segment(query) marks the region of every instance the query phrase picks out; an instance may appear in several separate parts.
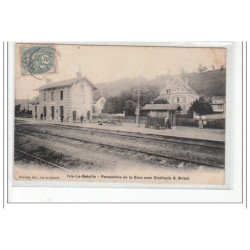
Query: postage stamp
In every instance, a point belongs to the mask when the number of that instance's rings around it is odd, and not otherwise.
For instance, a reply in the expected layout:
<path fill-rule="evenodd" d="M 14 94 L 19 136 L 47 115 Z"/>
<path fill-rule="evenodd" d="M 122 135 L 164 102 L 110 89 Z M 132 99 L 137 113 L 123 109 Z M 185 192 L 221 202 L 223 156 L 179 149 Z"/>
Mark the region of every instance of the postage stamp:
<path fill-rule="evenodd" d="M 46 46 L 48 45 L 34 45 L 36 46 L 22 47 L 20 48 L 21 60 L 21 65 L 22 75 L 38 75 L 50 73 L 54 73 L 56 72 L 57 64 L 56 65 L 57 59 L 56 60 L 57 54 L 54 46 L 52 45 Z"/>

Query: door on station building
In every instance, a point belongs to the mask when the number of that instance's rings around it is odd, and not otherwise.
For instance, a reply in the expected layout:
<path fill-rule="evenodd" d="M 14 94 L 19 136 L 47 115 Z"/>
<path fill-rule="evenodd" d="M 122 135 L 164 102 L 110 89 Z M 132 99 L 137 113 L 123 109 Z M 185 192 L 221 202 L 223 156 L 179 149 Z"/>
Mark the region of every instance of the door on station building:
<path fill-rule="evenodd" d="M 87 120 L 90 120 L 90 111 L 87 111 Z"/>
<path fill-rule="evenodd" d="M 35 118 L 37 118 L 37 106 L 35 106 Z"/>
<path fill-rule="evenodd" d="M 64 117 L 64 107 L 62 106 L 60 106 L 60 117 Z"/>
<path fill-rule="evenodd" d="M 47 115 L 47 108 L 45 107 L 43 107 L 43 118 L 46 119 Z"/>
<path fill-rule="evenodd" d="M 54 106 L 51 106 L 51 116 L 54 121 L 55 112 L 55 110 Z"/>

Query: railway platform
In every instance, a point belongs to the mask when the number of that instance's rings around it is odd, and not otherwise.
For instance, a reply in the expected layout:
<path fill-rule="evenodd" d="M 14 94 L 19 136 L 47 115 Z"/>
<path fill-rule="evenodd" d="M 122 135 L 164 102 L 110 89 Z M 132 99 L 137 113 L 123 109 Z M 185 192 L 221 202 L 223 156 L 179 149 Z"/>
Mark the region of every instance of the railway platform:
<path fill-rule="evenodd" d="M 114 125 L 106 124 L 100 125 L 96 123 L 92 123 L 86 122 L 83 123 L 61 122 L 50 120 L 35 120 L 31 118 L 15 118 L 18 120 L 22 120 L 29 123 L 46 124 L 58 124 L 62 125 L 64 124 L 68 126 L 77 127 L 82 127 L 100 129 L 106 130 L 126 132 L 130 132 L 142 134 L 154 135 L 169 136 L 182 138 L 197 139 L 204 140 L 221 141 L 225 141 L 225 130 L 221 129 L 203 129 L 191 127 L 177 126 L 174 128 L 161 130 L 149 128 L 145 128 L 145 124 L 138 125 L 134 123 L 123 123 L 120 125 Z"/>

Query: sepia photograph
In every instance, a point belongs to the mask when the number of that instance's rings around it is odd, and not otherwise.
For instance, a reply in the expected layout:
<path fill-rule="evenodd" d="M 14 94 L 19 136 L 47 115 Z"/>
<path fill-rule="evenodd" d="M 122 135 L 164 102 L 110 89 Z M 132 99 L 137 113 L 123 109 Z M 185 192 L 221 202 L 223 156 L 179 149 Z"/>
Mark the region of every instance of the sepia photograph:
<path fill-rule="evenodd" d="M 174 185 L 186 186 L 190 185 L 219 186 L 225 185 L 225 152 L 227 64 L 227 48 L 222 46 L 217 47 L 152 45 L 148 44 L 128 45 L 37 43 L 16 43 L 14 59 L 15 63 L 14 76 L 15 85 L 14 136 L 14 155 L 13 178 L 17 183 L 49 183 L 56 182 L 112 184 L 138 184 L 170 187 Z"/>

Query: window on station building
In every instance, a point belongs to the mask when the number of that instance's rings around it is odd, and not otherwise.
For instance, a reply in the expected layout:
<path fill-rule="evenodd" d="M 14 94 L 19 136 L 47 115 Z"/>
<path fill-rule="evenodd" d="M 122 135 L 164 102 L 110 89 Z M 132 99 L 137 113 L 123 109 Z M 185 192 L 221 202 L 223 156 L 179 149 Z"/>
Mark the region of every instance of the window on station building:
<path fill-rule="evenodd" d="M 63 90 L 60 90 L 60 100 L 63 100 Z"/>
<path fill-rule="evenodd" d="M 46 101 L 46 93 L 44 91 L 43 96 L 43 100 Z"/>
<path fill-rule="evenodd" d="M 43 107 L 43 114 L 46 118 L 47 114 L 47 108 L 45 107 Z"/>
<path fill-rule="evenodd" d="M 178 96 L 176 99 L 177 103 L 179 103 L 180 102 L 180 98 Z"/>
<path fill-rule="evenodd" d="M 169 89 L 167 89 L 166 92 L 168 94 L 170 94 L 171 90 Z"/>
<path fill-rule="evenodd" d="M 51 116 L 53 120 L 55 115 L 55 110 L 54 106 L 51 106 Z"/>
<path fill-rule="evenodd" d="M 54 91 L 52 91 L 51 94 L 51 100 L 54 100 Z"/>

